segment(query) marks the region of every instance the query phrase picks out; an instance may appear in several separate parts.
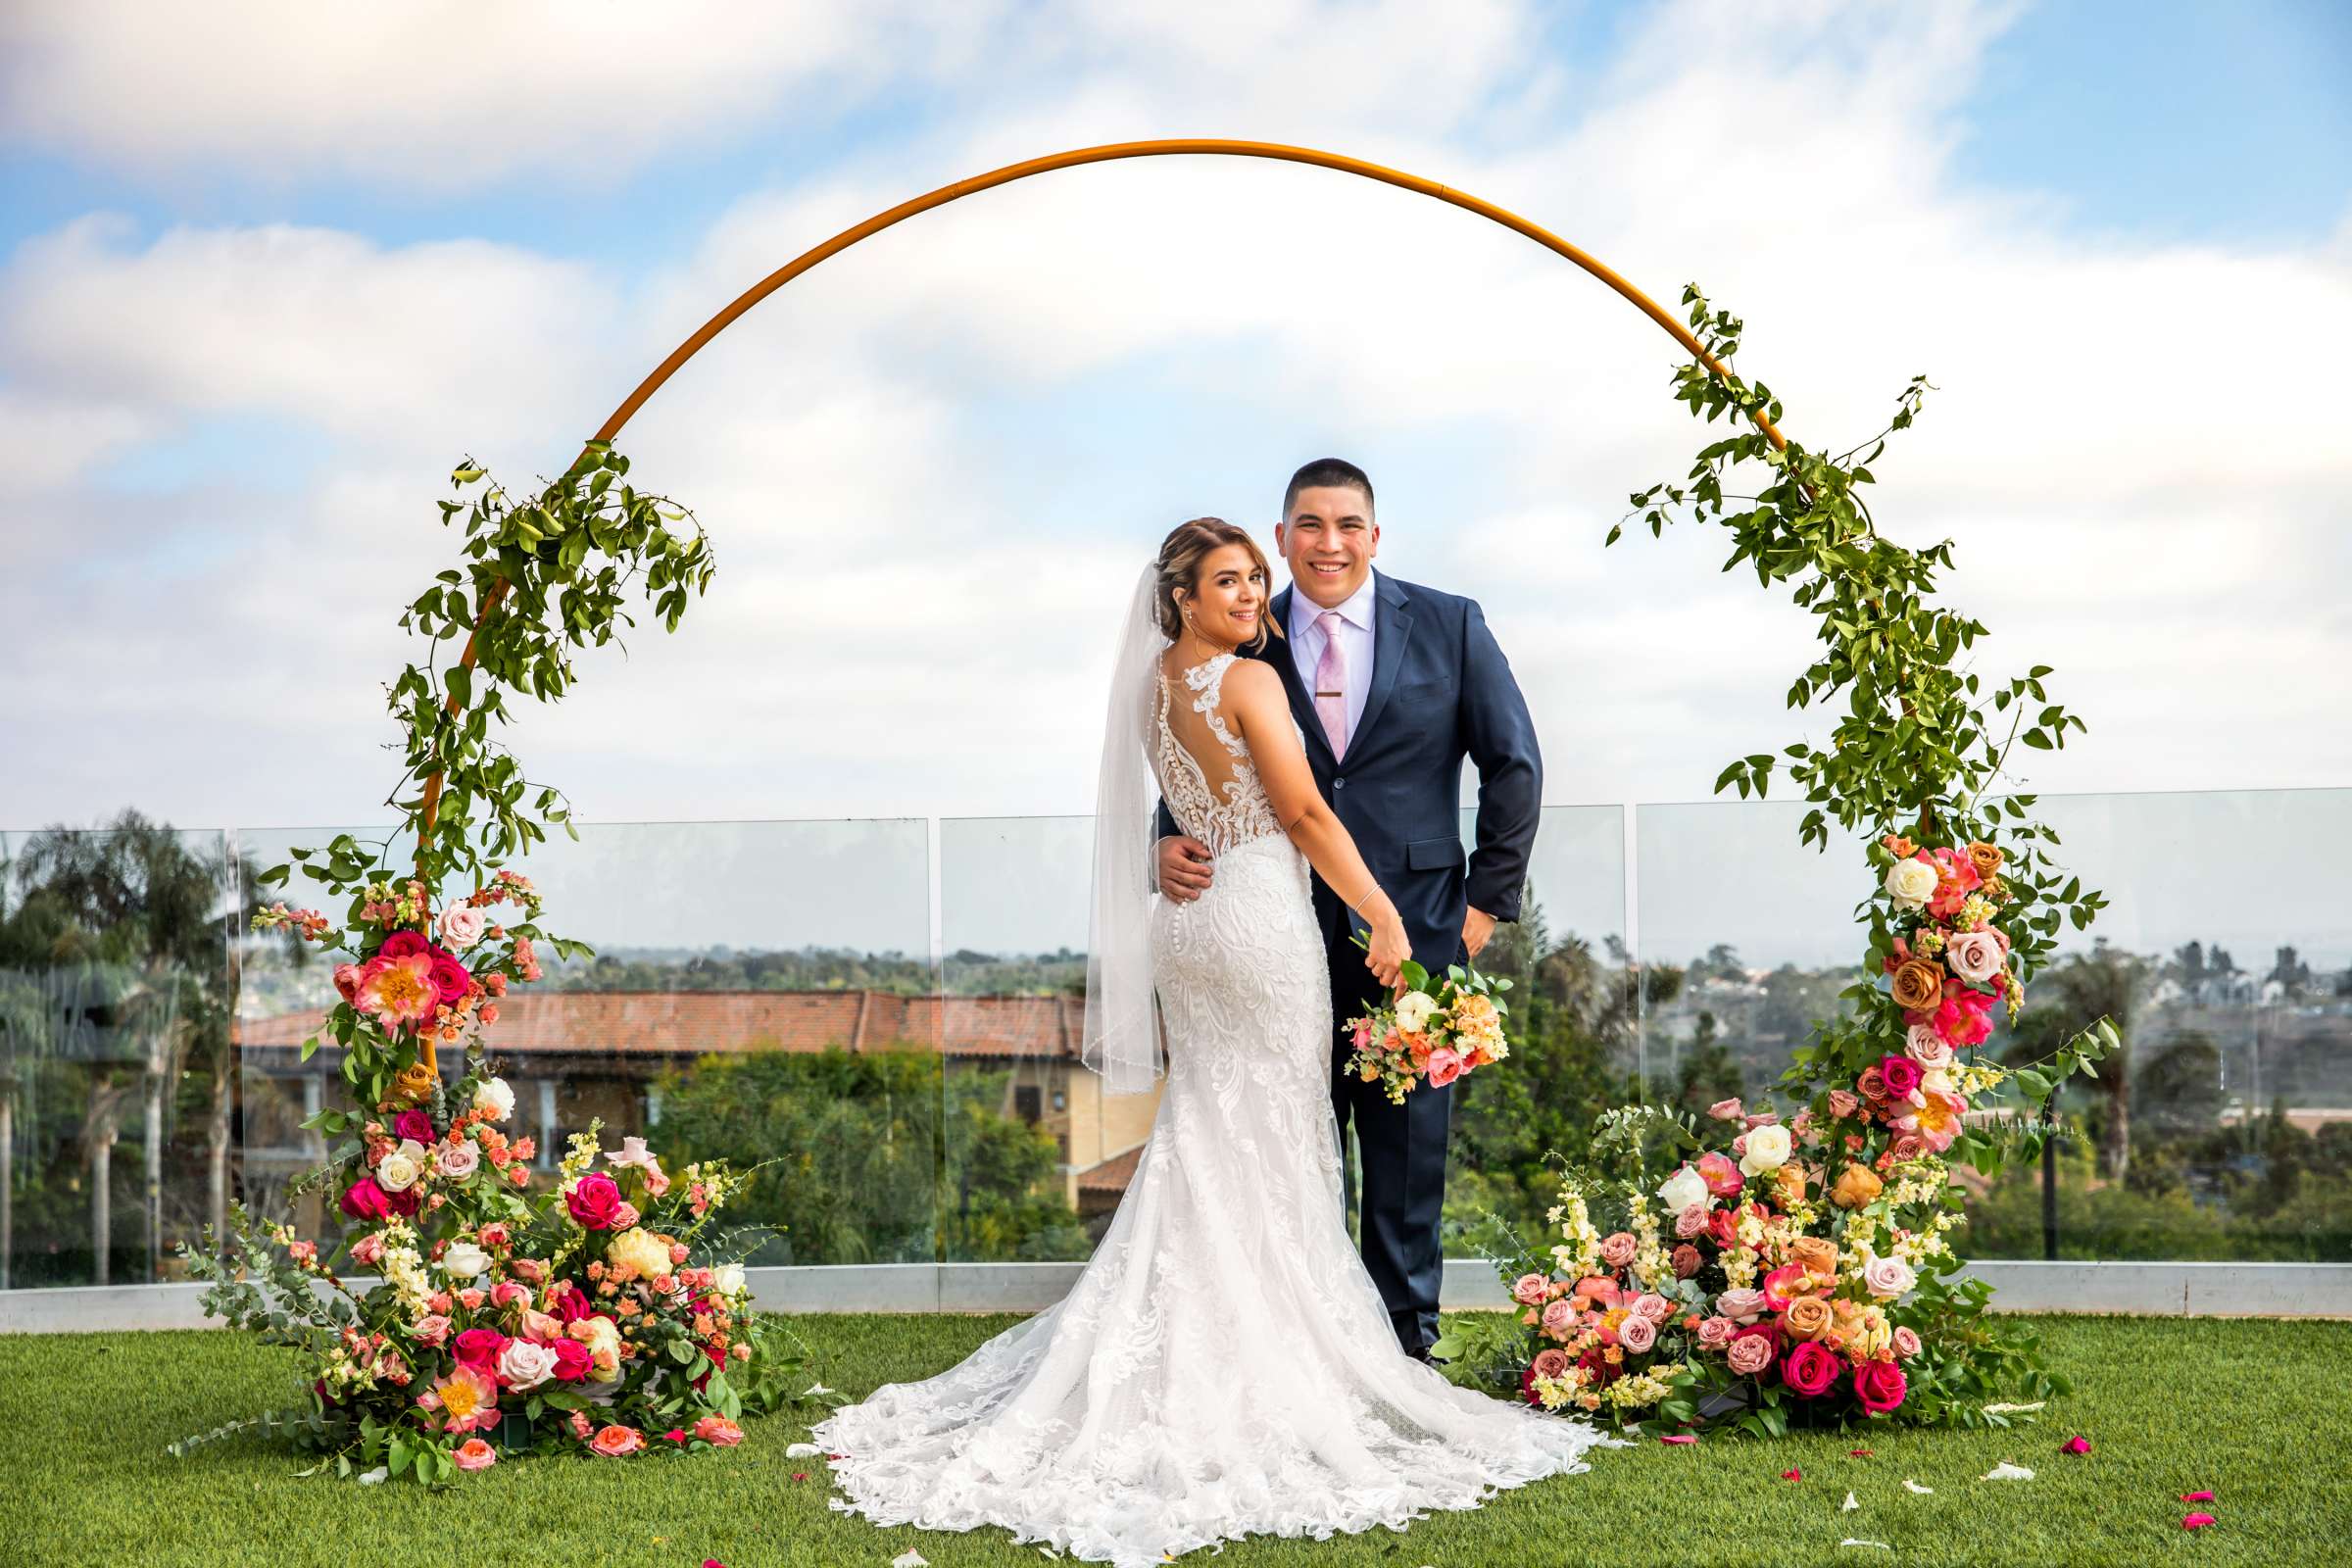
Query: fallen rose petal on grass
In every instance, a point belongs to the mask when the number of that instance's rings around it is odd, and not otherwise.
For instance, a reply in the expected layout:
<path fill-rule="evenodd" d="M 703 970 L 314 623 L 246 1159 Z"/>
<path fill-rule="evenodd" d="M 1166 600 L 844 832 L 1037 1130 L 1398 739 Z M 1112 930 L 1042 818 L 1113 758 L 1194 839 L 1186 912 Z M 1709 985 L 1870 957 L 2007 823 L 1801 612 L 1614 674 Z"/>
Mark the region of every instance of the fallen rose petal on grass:
<path fill-rule="evenodd" d="M 2190 1530 L 2200 1529 L 2218 1523 L 2214 1515 L 2201 1512 L 2192 1512 L 2181 1520 L 2182 1528 Z"/>
<path fill-rule="evenodd" d="M 2180 1499 L 2183 1502 L 2210 1502 L 2215 1500 L 2216 1496 L 2215 1493 L 2211 1491 L 2202 1491 L 2180 1494 Z"/>
<path fill-rule="evenodd" d="M 1797 1482 L 1802 1480 L 1801 1469 L 1791 1469 L 1781 1474 L 1781 1479 L 1789 1482 Z"/>
<path fill-rule="evenodd" d="M 1849 1456 L 1856 1457 L 1867 1457 L 1874 1456 L 1874 1450 L 1864 1447 L 1859 1447 L 1849 1450 Z"/>
<path fill-rule="evenodd" d="M 2034 1478 L 2034 1473 L 2032 1469 L 2004 1460 L 1983 1476 L 1982 1480 L 2015 1480 L 2030 1481 Z"/>
<path fill-rule="evenodd" d="M 1659 1440 L 1661 1444 L 1672 1445 L 1694 1445 L 1698 1440 L 1695 1434 L 1670 1434 L 1660 1436 Z"/>
<path fill-rule="evenodd" d="M 2078 1435 L 2070 1438 L 2063 1447 L 2063 1451 L 2077 1455 L 2085 1454 L 2091 1451 L 2091 1446 L 2087 1440 Z"/>

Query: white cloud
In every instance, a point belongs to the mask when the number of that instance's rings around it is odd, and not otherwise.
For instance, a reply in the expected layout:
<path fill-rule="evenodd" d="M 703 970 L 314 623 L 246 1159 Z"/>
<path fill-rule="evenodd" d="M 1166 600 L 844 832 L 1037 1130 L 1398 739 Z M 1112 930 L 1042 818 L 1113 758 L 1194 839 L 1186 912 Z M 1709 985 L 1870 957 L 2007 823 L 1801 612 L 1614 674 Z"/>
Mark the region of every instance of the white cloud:
<path fill-rule="evenodd" d="M 2123 788 L 2334 783 L 2352 775 L 2352 743 L 2299 677 L 2352 657 L 2340 583 L 2351 466 L 2294 353 L 2307 327 L 2352 306 L 2347 248 L 2245 250 L 2070 239 L 2031 194 L 1958 188 L 1945 162 L 1976 57 L 1999 18 L 1969 9 L 1815 5 L 1750 24 L 1743 8 L 1674 11 L 1611 69 L 1517 95 L 1508 136 L 1472 114 L 1531 36 L 1524 15 L 1479 12 L 1461 51 L 1427 61 L 1395 7 L 1318 55 L 1320 12 L 1292 7 L 1259 31 L 1063 19 L 1005 43 L 1006 79 L 1079 74 L 910 142 L 873 143 L 824 178 L 748 195 L 678 267 L 637 284 L 507 246 L 389 246 L 317 229 L 173 231 L 147 244 L 94 222 L 27 248 L 0 285 L 12 402 L 58 433 L 43 505 L 81 537 L 116 543 L 132 527 L 219 543 L 112 582 L 103 616 L 60 608 L 89 557 L 0 586 L 0 609 L 77 678 L 69 700 L 11 693 L 8 721 L 81 739 L 8 776 L 0 820 L 34 821 L 131 797 L 189 820 L 361 816 L 388 779 L 374 688 L 403 659 L 390 614 L 447 549 L 426 521 L 439 464 L 468 442 L 511 470 L 550 466 L 662 354 L 734 293 L 807 245 L 919 189 L 1023 155 L 1159 128 L 1230 129 L 1358 151 L 1486 195 L 1554 227 L 1672 303 L 1690 275 L 1754 319 L 1743 364 L 1787 397 L 1792 434 L 1838 445 L 1873 430 L 1909 373 L 1929 369 L 1943 389 L 1881 466 L 1883 521 L 1904 543 L 1961 542 L 1949 597 L 1992 623 L 1988 672 L 2046 661 L 2094 732 L 2039 770 L 2047 787 Z M 931 213 L 820 269 L 730 329 L 653 402 L 624 438 L 644 477 L 690 500 L 716 536 L 721 574 L 683 631 L 588 663 L 579 694 L 517 737 L 525 760 L 602 819 L 1084 810 L 1092 785 L 1102 648 L 1133 566 L 1166 520 L 1210 507 L 1254 523 L 1290 462 L 1329 443 L 1365 456 L 1383 482 L 1386 566 L 1483 599 L 1540 715 L 1554 801 L 1697 799 L 1725 759 L 1803 732 L 1781 700 L 1812 648 L 1807 620 L 1745 574 L 1716 575 L 1722 543 L 1692 530 L 1598 548 L 1628 489 L 1679 472 L 1705 432 L 1664 397 L 1675 350 L 1653 325 L 1524 240 L 1420 198 L 1314 170 L 1166 160 L 1061 173 Z M 134 505 L 74 466 L 210 412 L 255 408 L 320 431 L 329 475 L 287 495 L 234 484 Z"/>

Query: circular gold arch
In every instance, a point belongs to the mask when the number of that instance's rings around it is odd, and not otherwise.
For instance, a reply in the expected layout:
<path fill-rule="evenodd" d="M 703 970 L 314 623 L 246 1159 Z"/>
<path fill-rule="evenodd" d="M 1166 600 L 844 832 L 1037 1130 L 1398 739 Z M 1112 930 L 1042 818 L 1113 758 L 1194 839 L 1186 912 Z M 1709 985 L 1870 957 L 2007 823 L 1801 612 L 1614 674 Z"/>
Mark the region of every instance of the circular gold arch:
<path fill-rule="evenodd" d="M 1013 164 L 934 190 L 884 211 L 801 254 L 739 295 L 688 338 L 642 380 L 591 438 L 610 443 L 648 400 L 699 351 L 759 303 L 828 259 L 900 222 L 967 196 L 1046 172 L 1092 164 L 1166 156 L 1214 156 L 1254 158 L 1325 168 L 1412 191 L 1466 210 L 1522 235 L 1579 267 L 1647 316 L 1715 375 L 1731 373 L 1680 320 L 1637 287 L 1590 254 L 1531 220 L 1488 201 L 1420 176 L 1341 154 L 1284 144 L 1214 138 L 1184 138 L 1122 142 L 1076 149 Z M 437 769 L 424 782 L 420 836 L 430 835 L 444 775 Z M 484 593 L 476 617 L 476 633 L 506 591 L 501 577 Z M 1754 422 L 1776 448 L 1786 448 L 1786 439 L 1760 413 Z M 468 636 L 460 663 L 470 669 L 476 659 L 476 637 Z"/>

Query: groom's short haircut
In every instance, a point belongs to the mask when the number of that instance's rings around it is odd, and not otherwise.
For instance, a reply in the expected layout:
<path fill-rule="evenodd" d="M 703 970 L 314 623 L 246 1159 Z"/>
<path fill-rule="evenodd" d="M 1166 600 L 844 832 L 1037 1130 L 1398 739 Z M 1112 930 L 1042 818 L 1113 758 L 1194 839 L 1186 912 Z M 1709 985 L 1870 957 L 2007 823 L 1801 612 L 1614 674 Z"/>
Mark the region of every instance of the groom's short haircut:
<path fill-rule="evenodd" d="M 1351 486 L 1361 491 L 1365 498 L 1367 514 L 1374 507 L 1373 485 L 1363 470 L 1343 459 L 1325 458 L 1306 463 L 1294 473 L 1286 490 L 1283 505 L 1283 519 L 1288 521 L 1300 491 L 1307 488 Z"/>

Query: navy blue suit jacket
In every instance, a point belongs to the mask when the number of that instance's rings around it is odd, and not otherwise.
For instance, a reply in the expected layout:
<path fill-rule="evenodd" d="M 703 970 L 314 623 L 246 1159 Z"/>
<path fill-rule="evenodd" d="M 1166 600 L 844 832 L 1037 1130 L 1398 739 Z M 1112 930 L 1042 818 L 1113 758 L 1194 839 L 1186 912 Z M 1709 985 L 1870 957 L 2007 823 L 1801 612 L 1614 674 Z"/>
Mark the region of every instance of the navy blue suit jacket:
<path fill-rule="evenodd" d="M 1532 720 L 1508 664 L 1475 602 L 1375 572 L 1374 667 L 1365 708 L 1343 760 L 1335 757 L 1286 639 L 1272 635 L 1256 656 L 1276 667 L 1302 731 L 1313 776 L 1377 880 L 1398 906 L 1416 958 L 1433 969 L 1459 960 L 1466 905 L 1505 921 L 1517 919 L 1541 808 L 1542 763 Z M 1460 834 L 1460 780 L 1465 757 L 1478 767 L 1480 782 L 1474 849 L 1465 856 Z M 1346 942 L 1351 922 L 1319 876 L 1314 894 L 1329 941 Z M 1275 627 L 1287 630 L 1293 590 L 1285 589 L 1268 607 Z M 1181 832 L 1162 803 L 1158 820 L 1162 836 Z"/>

